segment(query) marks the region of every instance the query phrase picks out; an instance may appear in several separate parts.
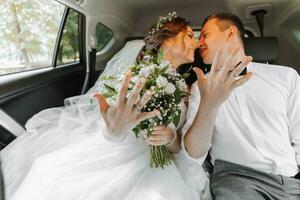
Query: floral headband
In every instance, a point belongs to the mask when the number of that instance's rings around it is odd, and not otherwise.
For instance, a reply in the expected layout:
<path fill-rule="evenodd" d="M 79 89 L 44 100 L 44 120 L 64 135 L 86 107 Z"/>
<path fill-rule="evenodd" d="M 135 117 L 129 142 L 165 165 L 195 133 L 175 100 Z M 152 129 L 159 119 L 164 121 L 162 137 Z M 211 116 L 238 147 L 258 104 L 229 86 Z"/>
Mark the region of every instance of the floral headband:
<path fill-rule="evenodd" d="M 157 32 L 164 26 L 173 19 L 177 17 L 178 17 L 176 12 L 174 11 L 170 12 L 169 11 L 168 15 L 164 16 L 160 16 L 157 22 L 150 31 L 149 34 L 152 35 Z"/>

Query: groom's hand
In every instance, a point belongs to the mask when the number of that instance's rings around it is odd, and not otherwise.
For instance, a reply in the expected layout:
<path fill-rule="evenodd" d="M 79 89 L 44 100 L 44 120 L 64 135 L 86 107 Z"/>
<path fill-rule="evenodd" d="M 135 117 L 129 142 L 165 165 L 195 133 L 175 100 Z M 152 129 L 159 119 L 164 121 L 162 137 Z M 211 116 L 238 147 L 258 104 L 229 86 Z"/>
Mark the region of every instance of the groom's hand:
<path fill-rule="evenodd" d="M 98 102 L 100 114 L 105 124 L 105 131 L 104 135 L 110 140 L 116 141 L 120 141 L 124 140 L 125 136 L 140 122 L 147 119 L 160 115 L 160 111 L 156 110 L 149 112 L 140 112 L 141 108 L 150 100 L 152 93 L 149 91 L 145 92 L 144 96 L 140 98 L 140 93 L 146 82 L 146 79 L 144 78 L 139 79 L 133 89 L 130 95 L 127 96 L 128 87 L 131 79 L 131 73 L 132 72 L 128 71 L 125 76 L 117 96 L 116 104 L 112 105 L 107 102 L 105 97 L 102 94 L 98 93 L 93 96 Z"/>
<path fill-rule="evenodd" d="M 201 95 L 201 101 L 205 101 L 208 105 L 212 107 L 219 106 L 226 100 L 234 89 L 239 86 L 243 84 L 250 79 L 252 75 L 250 72 L 237 80 L 237 76 L 252 60 L 252 56 L 244 56 L 239 64 L 236 67 L 237 61 L 236 56 L 238 51 L 241 49 L 237 48 L 231 48 L 227 47 L 219 50 L 216 54 L 213 61 L 210 73 L 206 77 L 203 73 L 201 69 L 197 68 L 193 68 L 197 76 L 198 80 L 198 84 Z"/>

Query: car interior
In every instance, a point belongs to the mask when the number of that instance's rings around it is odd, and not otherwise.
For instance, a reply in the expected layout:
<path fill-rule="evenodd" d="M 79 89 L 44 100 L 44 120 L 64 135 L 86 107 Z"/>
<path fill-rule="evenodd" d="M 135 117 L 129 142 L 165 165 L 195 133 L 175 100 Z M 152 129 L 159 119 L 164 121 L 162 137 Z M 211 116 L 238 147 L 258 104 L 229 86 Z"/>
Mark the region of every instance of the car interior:
<path fill-rule="evenodd" d="M 179 0 L 169 1 L 152 0 L 147 2 L 131 0 L 120 1 L 70 0 L 58 0 L 54 6 L 60 4 L 64 7 L 55 40 L 54 52 L 49 65 L 41 68 L 12 73 L 0 74 L 0 100 L 1 110 L 0 129 L 1 147 L 2 149 L 25 130 L 24 125 L 31 116 L 44 109 L 63 105 L 63 100 L 68 97 L 83 94 L 92 86 L 104 69 L 109 59 L 125 45 L 129 40 L 142 39 L 144 35 L 158 16 L 174 11 L 187 19 L 198 37 L 201 31 L 201 25 L 204 18 L 209 15 L 219 12 L 230 12 L 236 14 L 242 19 L 247 33 L 245 44 L 246 54 L 253 56 L 254 61 L 287 66 L 300 71 L 300 26 L 298 22 L 300 11 L 300 2 L 296 0 L 267 0 L 263 1 L 253 0 L 249 1 L 235 0 L 215 1 L 191 0 L 183 2 Z M 80 57 L 74 62 L 63 64 L 59 64 L 60 46 L 64 37 L 63 33 L 70 18 L 76 14 L 77 31 L 77 53 Z M 196 59 L 194 65 L 200 67 L 204 70 L 208 68 L 201 61 L 199 54 L 195 52 Z"/>
<path fill-rule="evenodd" d="M 103 71 L 110 58 L 115 54 L 129 41 L 137 39 L 142 39 L 158 16 L 166 14 L 171 11 L 175 11 L 181 16 L 190 21 L 190 25 L 196 33 L 196 41 L 201 31 L 201 24 L 206 16 L 220 12 L 230 12 L 240 16 L 247 32 L 245 44 L 246 54 L 253 56 L 255 62 L 261 62 L 292 67 L 300 73 L 300 0 L 226 0 L 222 1 L 214 0 L 209 1 L 201 0 L 189 0 L 185 1 L 177 0 L 151 0 L 147 1 L 131 0 L 116 0 L 112 1 L 104 0 L 52 0 L 54 9 L 61 7 L 60 15 L 56 14 L 57 30 L 54 36 L 53 49 L 50 56 L 49 62 L 41 67 L 16 71 L 0 73 L 0 149 L 2 149 L 17 137 L 25 132 L 25 125 L 27 120 L 40 111 L 52 107 L 63 106 L 64 98 L 83 94 L 92 86 Z M 71 45 L 75 45 L 75 59 L 71 62 L 63 62 L 63 47 L 67 33 L 72 36 Z M 202 62 L 199 53 L 195 52 L 196 59 L 193 65 L 201 67 L 204 71 L 208 68 Z M 8 65 L 3 62 L 0 54 L 0 70 L 8 69 Z M 72 28 L 71 32 L 67 29 L 72 21 Z M 37 21 L 43 19 L 31 17 Z M 44 35 L 49 32 L 45 31 Z"/>

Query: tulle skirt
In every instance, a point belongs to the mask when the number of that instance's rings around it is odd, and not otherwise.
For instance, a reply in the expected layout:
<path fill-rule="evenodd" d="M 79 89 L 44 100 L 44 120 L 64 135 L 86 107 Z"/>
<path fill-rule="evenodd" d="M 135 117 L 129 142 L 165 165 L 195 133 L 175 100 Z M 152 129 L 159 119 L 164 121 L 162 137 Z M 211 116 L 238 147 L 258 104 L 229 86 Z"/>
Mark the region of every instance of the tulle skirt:
<path fill-rule="evenodd" d="M 102 135 L 103 122 L 100 118 L 95 104 L 86 103 L 78 105 L 73 105 L 45 110 L 32 117 L 26 124 L 27 132 L 20 136 L 1 152 L 1 162 L 5 184 L 6 200 L 124 200 L 142 199 L 147 200 L 179 200 L 210 199 L 208 178 L 202 167 L 188 159 L 181 153 L 175 155 L 172 164 L 164 169 L 158 168 L 150 168 L 149 163 L 149 147 L 142 138 L 138 139 L 130 132 L 124 142 L 118 143 L 109 142 Z"/>

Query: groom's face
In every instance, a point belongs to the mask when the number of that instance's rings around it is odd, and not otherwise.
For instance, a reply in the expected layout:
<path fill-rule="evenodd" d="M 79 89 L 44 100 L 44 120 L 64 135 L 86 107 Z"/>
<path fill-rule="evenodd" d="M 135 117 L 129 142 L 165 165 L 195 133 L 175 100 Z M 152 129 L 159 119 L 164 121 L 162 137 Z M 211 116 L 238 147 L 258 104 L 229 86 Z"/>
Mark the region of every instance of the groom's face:
<path fill-rule="evenodd" d="M 212 64 L 213 59 L 217 50 L 221 48 L 226 42 L 227 38 L 227 31 L 221 31 L 219 25 L 216 23 L 218 23 L 217 19 L 212 19 L 208 21 L 207 21 L 203 27 L 202 28 L 200 37 L 198 42 L 198 46 L 200 50 L 200 54 L 205 64 Z"/>

